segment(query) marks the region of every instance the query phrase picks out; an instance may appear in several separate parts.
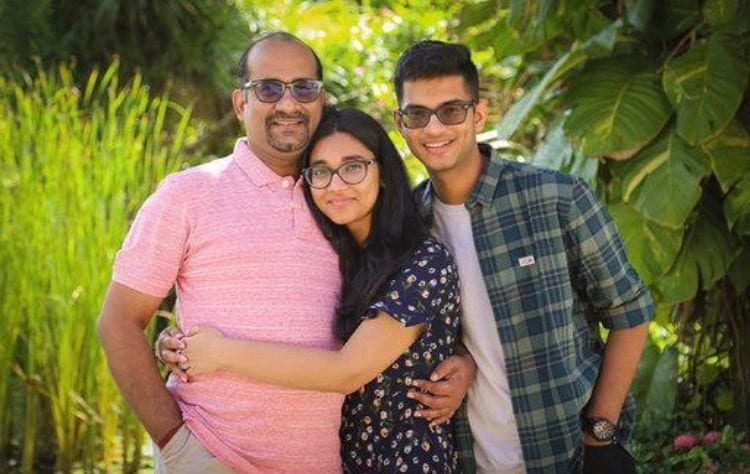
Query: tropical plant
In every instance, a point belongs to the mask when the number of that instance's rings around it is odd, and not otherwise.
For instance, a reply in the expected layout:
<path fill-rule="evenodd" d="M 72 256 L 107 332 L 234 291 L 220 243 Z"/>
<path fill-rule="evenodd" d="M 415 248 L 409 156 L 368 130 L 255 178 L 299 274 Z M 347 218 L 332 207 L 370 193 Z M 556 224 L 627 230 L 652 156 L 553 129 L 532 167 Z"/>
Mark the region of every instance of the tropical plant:
<path fill-rule="evenodd" d="M 750 176 L 750 101 L 748 97 L 750 26 L 750 5 L 742 0 L 633 0 L 624 2 L 553 0 L 536 2 L 485 0 L 464 6 L 459 29 L 475 51 L 492 50 L 497 62 L 513 60 L 521 65 L 512 80 L 521 97 L 503 116 L 493 133 L 496 139 L 514 139 L 538 150 L 531 158 L 538 164 L 583 175 L 595 185 L 617 222 L 632 262 L 651 289 L 659 305 L 654 330 L 675 336 L 657 364 L 648 362 L 658 356 L 648 351 L 640 382 L 680 382 L 666 391 L 636 386 L 644 406 L 641 413 L 651 428 L 664 427 L 675 401 L 711 427 L 729 421 L 746 430 L 750 424 Z"/>

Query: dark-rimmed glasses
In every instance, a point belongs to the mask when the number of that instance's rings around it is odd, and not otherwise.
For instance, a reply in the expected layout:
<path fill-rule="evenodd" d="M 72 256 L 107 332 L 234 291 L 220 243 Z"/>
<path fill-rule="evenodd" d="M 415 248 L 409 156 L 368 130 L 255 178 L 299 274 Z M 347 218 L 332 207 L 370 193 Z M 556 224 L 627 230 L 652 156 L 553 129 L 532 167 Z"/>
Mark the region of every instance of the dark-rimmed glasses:
<path fill-rule="evenodd" d="M 334 175 L 338 175 L 343 182 L 350 185 L 355 185 L 360 183 L 366 178 L 369 165 L 375 162 L 375 160 L 369 159 L 358 159 L 348 161 L 337 168 L 333 169 L 326 166 L 318 165 L 302 169 L 302 174 L 307 184 L 311 187 L 317 189 L 323 189 L 328 187 L 332 181 Z"/>
<path fill-rule="evenodd" d="M 286 89 L 288 88 L 295 99 L 300 102 L 307 103 L 315 101 L 319 96 L 323 85 L 322 81 L 311 79 L 298 79 L 288 83 L 277 79 L 260 79 L 246 82 L 242 89 L 252 89 L 257 99 L 262 102 L 267 103 L 274 103 L 279 101 L 283 96 Z"/>
<path fill-rule="evenodd" d="M 437 116 L 438 120 L 445 125 L 457 125 L 462 123 L 466 120 L 468 109 L 474 106 L 476 102 L 472 101 L 457 101 L 444 104 L 435 109 L 419 106 L 409 106 L 404 109 L 396 110 L 401 119 L 401 123 L 407 128 L 413 129 L 426 127 L 433 115 Z"/>

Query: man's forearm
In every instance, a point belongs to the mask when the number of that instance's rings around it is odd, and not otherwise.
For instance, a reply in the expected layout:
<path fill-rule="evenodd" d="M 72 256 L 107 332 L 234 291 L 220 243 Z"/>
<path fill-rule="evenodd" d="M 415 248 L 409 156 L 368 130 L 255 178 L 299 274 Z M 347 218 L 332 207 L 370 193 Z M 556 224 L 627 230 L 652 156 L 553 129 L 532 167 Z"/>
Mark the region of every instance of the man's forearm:
<path fill-rule="evenodd" d="M 610 332 L 604 354 L 602 368 L 591 398 L 586 409 L 585 415 L 604 418 L 614 423 L 618 421 L 622 407 L 636 372 L 648 331 L 648 322 L 635 327 L 622 330 L 614 330 Z"/>
<path fill-rule="evenodd" d="M 178 405 L 165 386 L 160 376 L 154 359 L 141 327 L 130 321 L 111 320 L 102 320 L 99 326 L 99 332 L 103 347 L 107 355 L 110 371 L 124 398 L 154 440 L 158 441 L 183 421 Z"/>

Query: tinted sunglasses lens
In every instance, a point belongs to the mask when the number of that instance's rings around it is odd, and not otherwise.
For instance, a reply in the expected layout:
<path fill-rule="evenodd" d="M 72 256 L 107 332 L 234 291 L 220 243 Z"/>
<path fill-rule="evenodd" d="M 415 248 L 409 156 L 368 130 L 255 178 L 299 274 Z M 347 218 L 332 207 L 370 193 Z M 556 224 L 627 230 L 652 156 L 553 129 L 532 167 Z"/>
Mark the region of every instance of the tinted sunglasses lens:
<path fill-rule="evenodd" d="M 403 111 L 401 115 L 403 123 L 407 128 L 421 128 L 425 126 L 428 122 L 431 115 L 429 111 L 421 110 L 407 110 Z"/>
<path fill-rule="evenodd" d="M 444 125 L 455 125 L 465 122 L 469 108 L 458 105 L 446 105 L 439 108 L 436 112 L 438 118 Z"/>
<path fill-rule="evenodd" d="M 316 100 L 319 95 L 321 87 L 318 82 L 309 80 L 301 80 L 295 81 L 291 84 L 291 92 L 295 99 L 301 102 L 310 102 Z"/>
<path fill-rule="evenodd" d="M 256 96 L 261 102 L 275 102 L 281 99 L 285 90 L 284 85 L 281 81 L 267 80 L 257 81 L 254 88 Z"/>

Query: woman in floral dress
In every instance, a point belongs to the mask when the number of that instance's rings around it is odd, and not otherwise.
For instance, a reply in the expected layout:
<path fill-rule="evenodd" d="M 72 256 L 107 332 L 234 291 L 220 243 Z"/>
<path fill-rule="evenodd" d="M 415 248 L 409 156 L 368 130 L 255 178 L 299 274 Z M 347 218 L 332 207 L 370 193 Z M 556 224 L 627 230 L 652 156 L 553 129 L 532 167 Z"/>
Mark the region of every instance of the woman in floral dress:
<path fill-rule="evenodd" d="M 354 109 L 328 110 L 303 159 L 306 197 L 318 224 L 338 254 L 343 283 L 341 300 L 336 314 L 335 333 L 344 345 L 337 352 L 282 344 L 231 339 L 210 328 L 196 327 L 184 338 L 191 378 L 217 370 L 228 370 L 262 382 L 300 389 L 346 393 L 341 431 L 342 461 L 346 472 L 456 472 L 458 467 L 450 424 L 432 426 L 429 421 L 412 415 L 424 406 L 407 397 L 412 379 L 427 379 L 440 362 L 452 355 L 458 332 L 460 309 L 457 268 L 443 245 L 430 238 L 411 194 L 401 158 L 382 127 L 369 116 Z"/>

